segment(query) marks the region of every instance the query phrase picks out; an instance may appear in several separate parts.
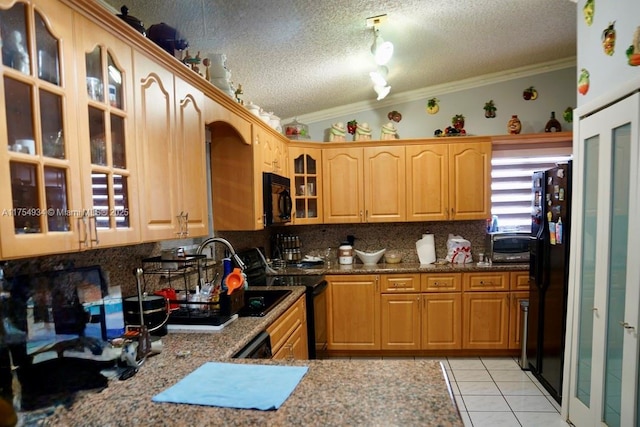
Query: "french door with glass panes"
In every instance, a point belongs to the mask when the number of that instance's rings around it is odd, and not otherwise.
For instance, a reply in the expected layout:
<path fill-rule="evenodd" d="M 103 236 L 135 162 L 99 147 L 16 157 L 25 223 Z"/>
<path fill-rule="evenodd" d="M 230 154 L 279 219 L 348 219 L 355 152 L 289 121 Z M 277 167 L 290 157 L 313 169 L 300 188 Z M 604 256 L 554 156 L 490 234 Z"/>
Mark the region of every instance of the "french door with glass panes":
<path fill-rule="evenodd" d="M 639 154 L 640 94 L 636 93 L 602 110 L 580 120 L 574 146 L 574 235 L 570 285 L 573 289 L 573 326 L 568 337 L 570 341 L 568 411 L 569 418 L 576 426 L 640 426 L 638 411 L 640 405 L 639 376 L 638 314 L 640 303 L 640 262 L 638 244 L 640 239 L 639 174 L 640 163 Z"/>

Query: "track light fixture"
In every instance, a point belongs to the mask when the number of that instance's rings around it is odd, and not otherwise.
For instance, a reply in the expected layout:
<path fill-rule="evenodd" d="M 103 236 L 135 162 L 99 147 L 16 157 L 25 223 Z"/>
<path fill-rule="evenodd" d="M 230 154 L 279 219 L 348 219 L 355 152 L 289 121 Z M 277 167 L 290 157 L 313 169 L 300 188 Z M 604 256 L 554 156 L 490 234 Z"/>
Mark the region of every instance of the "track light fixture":
<path fill-rule="evenodd" d="M 391 88 L 387 81 L 389 69 L 386 65 L 391 59 L 394 51 L 394 47 L 392 43 L 385 40 L 380 36 L 378 26 L 387 21 L 387 15 L 380 15 L 366 19 L 366 26 L 373 29 L 373 34 L 374 38 L 371 50 L 377 68 L 369 74 L 374 86 L 374 90 L 377 95 L 377 101 L 385 98 L 389 93 Z"/>

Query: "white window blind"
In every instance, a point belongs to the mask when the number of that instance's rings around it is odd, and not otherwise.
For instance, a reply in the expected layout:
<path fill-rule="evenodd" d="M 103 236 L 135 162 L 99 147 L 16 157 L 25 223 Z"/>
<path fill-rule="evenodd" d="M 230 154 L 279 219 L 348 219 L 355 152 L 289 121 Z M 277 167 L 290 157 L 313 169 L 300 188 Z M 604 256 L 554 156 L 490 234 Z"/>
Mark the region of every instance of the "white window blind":
<path fill-rule="evenodd" d="M 556 166 L 556 163 L 568 161 L 571 157 L 571 147 L 560 147 L 552 150 L 548 148 L 495 151 L 492 160 L 492 170 L 491 187 L 492 191 L 491 208 L 492 215 L 498 215 L 500 229 L 530 231 L 531 219 L 532 175 L 534 171 L 546 170 Z"/>

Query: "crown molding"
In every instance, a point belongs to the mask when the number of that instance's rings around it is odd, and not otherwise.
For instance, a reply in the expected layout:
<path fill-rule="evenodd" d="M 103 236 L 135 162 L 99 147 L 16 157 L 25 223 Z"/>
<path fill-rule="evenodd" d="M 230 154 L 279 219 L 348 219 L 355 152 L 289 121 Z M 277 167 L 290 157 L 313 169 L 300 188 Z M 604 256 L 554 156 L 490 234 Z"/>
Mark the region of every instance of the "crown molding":
<path fill-rule="evenodd" d="M 474 77 L 467 79 L 427 87 L 411 91 L 393 94 L 380 101 L 370 100 L 345 105 L 312 113 L 296 116 L 297 120 L 308 124 L 341 116 L 400 104 L 445 94 L 503 82 L 548 72 L 574 67 L 577 63 L 576 56 L 508 70 Z M 294 119 L 292 118 L 283 119 L 284 124 Z"/>

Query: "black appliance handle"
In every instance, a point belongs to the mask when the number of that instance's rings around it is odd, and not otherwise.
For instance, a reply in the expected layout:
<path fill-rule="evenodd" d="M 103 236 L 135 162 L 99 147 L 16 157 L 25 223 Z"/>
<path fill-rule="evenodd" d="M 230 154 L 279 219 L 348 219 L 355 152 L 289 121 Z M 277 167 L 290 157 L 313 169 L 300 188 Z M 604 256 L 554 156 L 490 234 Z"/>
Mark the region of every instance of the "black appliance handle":
<path fill-rule="evenodd" d="M 284 190 L 279 193 L 278 201 L 279 217 L 283 220 L 291 220 L 292 204 L 292 200 L 288 190 Z"/>
<path fill-rule="evenodd" d="M 325 280 L 323 280 L 317 284 L 313 289 L 313 296 L 321 295 L 322 291 L 323 293 L 328 286 L 328 282 Z"/>

